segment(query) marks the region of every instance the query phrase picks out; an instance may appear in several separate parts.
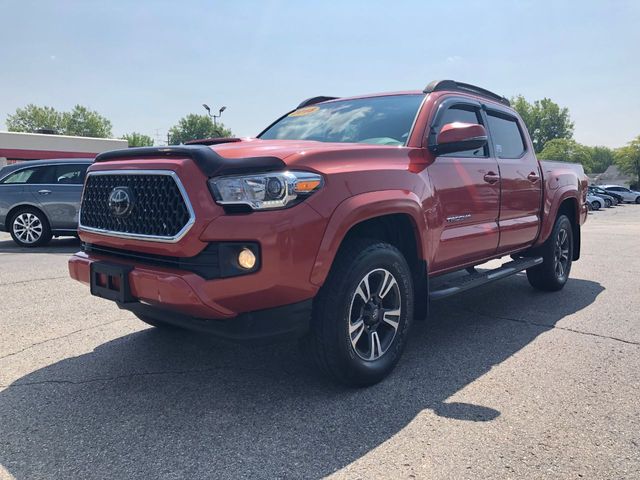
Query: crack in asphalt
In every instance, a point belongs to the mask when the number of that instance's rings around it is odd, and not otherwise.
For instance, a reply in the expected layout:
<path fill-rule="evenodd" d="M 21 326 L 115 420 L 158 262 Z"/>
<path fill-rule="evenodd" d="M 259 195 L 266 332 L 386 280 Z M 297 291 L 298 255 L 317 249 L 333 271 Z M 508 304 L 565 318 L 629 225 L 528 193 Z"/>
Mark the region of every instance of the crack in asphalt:
<path fill-rule="evenodd" d="M 34 282 L 42 281 L 55 280 L 59 279 L 70 278 L 67 276 L 59 276 L 55 277 L 39 278 L 13 282 L 5 283 L 0 283 L 0 287 L 7 286 L 15 285 Z"/>
<path fill-rule="evenodd" d="M 527 320 L 508 317 L 500 316 L 492 314 L 491 315 L 479 312 L 475 312 L 468 310 L 462 310 L 465 312 L 475 314 L 489 318 L 496 318 L 502 320 L 511 321 L 544 328 L 551 330 L 556 329 L 566 331 L 583 335 L 596 337 L 615 341 L 631 345 L 640 346 L 640 342 L 628 340 L 616 337 L 573 329 L 568 327 L 564 327 L 539 323 Z"/>
<path fill-rule="evenodd" d="M 46 380 L 34 382 L 13 383 L 8 385 L 0 384 L 0 388 L 5 389 L 19 387 L 53 384 L 58 384 L 79 385 L 98 382 L 109 382 L 124 379 L 148 376 L 173 375 L 184 375 L 213 372 L 225 368 L 224 365 L 200 369 L 176 370 L 149 372 L 137 372 L 124 375 L 118 375 L 110 377 L 100 377 L 77 381 L 67 380 Z M 599 338 L 611 340 L 631 345 L 640 346 L 640 342 L 632 341 L 616 337 L 583 331 L 566 327 L 544 324 L 527 320 L 484 313 L 461 309 L 461 312 L 469 313 L 479 315 L 487 318 L 491 318 L 519 323 L 550 330 L 556 329 Z M 16 355 L 36 346 L 71 336 L 78 333 L 118 322 L 124 321 L 127 319 L 119 319 L 113 321 L 74 331 L 62 336 L 49 339 L 33 344 L 13 353 L 0 357 L 0 360 Z"/>
<path fill-rule="evenodd" d="M 1 360 L 17 355 L 26 351 L 34 347 L 36 347 L 46 343 L 66 338 L 78 333 L 86 331 L 91 330 L 104 326 L 112 324 L 118 322 L 125 321 L 128 319 L 119 319 L 108 322 L 81 329 L 76 330 L 61 336 L 57 337 L 49 338 L 44 340 L 27 346 L 17 351 L 1 356 L 0 359 Z"/>
<path fill-rule="evenodd" d="M 118 375 L 110 377 L 99 377 L 76 381 L 68 380 L 46 380 L 34 382 L 18 382 L 7 385 L 0 384 L 0 388 L 10 388 L 26 386 L 30 386 L 52 384 L 62 384 L 79 385 L 98 382 L 107 382 L 137 377 L 146 376 L 173 375 L 182 375 L 196 373 L 203 373 L 212 372 L 225 367 L 219 366 L 221 367 L 211 367 L 204 369 L 167 371 L 145 372 L 137 372 L 124 375 Z"/>
<path fill-rule="evenodd" d="M 9 384 L 0 384 L 0 388 L 10 389 L 11 388 L 33 386 L 52 384 L 67 385 L 80 385 L 99 382 L 108 382 L 139 377 L 170 375 L 184 375 L 215 372 L 229 367 L 229 365 L 221 365 L 217 366 L 198 369 L 175 370 L 144 372 L 136 372 L 128 374 L 108 377 L 99 377 L 76 381 L 68 380 L 59 380 L 55 379 L 31 382 L 16 382 Z M 258 369 L 239 368 L 237 365 L 233 365 L 234 370 L 240 370 L 246 372 L 257 372 Z M 286 374 L 292 375 L 283 368 L 281 371 Z"/>

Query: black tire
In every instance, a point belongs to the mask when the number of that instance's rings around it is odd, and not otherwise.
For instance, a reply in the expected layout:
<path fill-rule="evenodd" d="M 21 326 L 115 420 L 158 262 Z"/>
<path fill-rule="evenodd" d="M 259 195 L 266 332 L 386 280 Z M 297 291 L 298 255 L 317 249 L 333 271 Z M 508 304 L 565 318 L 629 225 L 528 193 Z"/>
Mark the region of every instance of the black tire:
<path fill-rule="evenodd" d="M 636 205 L 637 204 L 640 204 L 640 196 L 638 196 L 635 200 Z"/>
<path fill-rule="evenodd" d="M 396 365 L 402 353 L 413 318 L 414 297 L 411 271 L 402 253 L 392 245 L 373 239 L 355 239 L 340 249 L 327 280 L 315 299 L 310 332 L 302 341 L 301 345 L 316 366 L 334 381 L 351 386 L 363 387 L 375 384 L 387 376 Z M 364 301 L 367 294 L 371 299 Z"/>
<path fill-rule="evenodd" d="M 48 220 L 41 210 L 31 207 L 23 207 L 13 214 L 8 224 L 11 236 L 15 243 L 22 247 L 30 248 L 43 246 L 51 240 L 52 234 Z"/>
<path fill-rule="evenodd" d="M 573 253 L 573 234 L 572 225 L 568 217 L 564 215 L 560 215 L 556 220 L 555 224 L 550 236 L 537 253 L 543 257 L 543 263 L 535 267 L 530 268 L 526 271 L 528 280 L 531 286 L 539 290 L 548 291 L 557 291 L 562 289 L 567 282 L 571 269 Z"/>
<path fill-rule="evenodd" d="M 611 200 L 610 200 L 606 198 L 604 199 L 605 205 L 606 208 L 610 208 L 612 205 L 612 204 Z"/>

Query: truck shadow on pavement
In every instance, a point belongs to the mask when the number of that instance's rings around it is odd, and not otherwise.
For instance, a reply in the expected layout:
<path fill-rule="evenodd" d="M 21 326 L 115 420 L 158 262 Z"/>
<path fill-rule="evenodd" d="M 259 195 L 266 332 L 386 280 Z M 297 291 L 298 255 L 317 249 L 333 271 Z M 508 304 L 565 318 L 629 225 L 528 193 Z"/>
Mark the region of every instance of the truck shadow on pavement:
<path fill-rule="evenodd" d="M 447 399 L 548 331 L 564 318 L 592 304 L 604 288 L 597 282 L 572 279 L 561 293 L 549 294 L 532 291 L 523 275 L 518 276 L 433 305 L 429 322 L 416 322 L 405 355 L 395 372 L 379 385 L 366 389 L 348 389 L 335 386 L 308 370 L 294 344 L 284 344 L 252 348 L 221 343 L 198 334 L 147 329 L 107 342 L 89 353 L 55 363 L 16 380 L 0 394 L 0 464 L 16 478 L 317 478 L 330 474 L 356 460 L 401 431 L 425 408 L 455 421 L 487 422 L 502 414 L 492 406 L 454 402 Z"/>
<path fill-rule="evenodd" d="M 47 245 L 40 247 L 35 247 L 31 248 L 21 247 L 14 242 L 8 235 L 3 235 L 0 241 L 0 253 L 60 253 L 67 254 L 74 253 L 79 250 L 81 244 L 79 239 L 72 237 L 66 237 L 54 238 Z"/>

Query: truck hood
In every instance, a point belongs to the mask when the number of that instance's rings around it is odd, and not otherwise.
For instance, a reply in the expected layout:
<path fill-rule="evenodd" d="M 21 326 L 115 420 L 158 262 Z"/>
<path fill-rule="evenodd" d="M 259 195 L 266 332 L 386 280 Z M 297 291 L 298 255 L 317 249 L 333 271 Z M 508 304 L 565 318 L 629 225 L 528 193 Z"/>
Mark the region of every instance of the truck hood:
<path fill-rule="evenodd" d="M 265 140 L 250 138 L 235 142 L 216 145 L 210 147 L 221 156 L 230 159 L 237 159 L 241 163 L 243 158 L 268 157 L 275 157 L 280 159 L 290 168 L 302 168 L 311 169 L 323 172 L 329 172 L 339 164 L 343 167 L 351 160 L 355 161 L 361 159 L 373 160 L 377 158 L 384 159 L 387 163 L 395 158 L 406 163 L 407 159 L 407 148 L 392 146 L 355 143 L 336 143 L 296 140 Z"/>

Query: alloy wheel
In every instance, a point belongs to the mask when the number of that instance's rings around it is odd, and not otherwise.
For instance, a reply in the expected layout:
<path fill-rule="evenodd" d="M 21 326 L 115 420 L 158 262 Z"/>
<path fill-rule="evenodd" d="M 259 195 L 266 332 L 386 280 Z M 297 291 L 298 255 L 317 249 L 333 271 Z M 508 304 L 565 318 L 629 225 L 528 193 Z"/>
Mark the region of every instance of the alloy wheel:
<path fill-rule="evenodd" d="M 353 350 L 364 361 L 373 361 L 378 359 L 387 352 L 393 343 L 399 326 L 401 314 L 401 294 L 396 278 L 387 269 L 379 268 L 368 272 L 359 283 L 352 297 L 349 313 L 348 333 Z"/>
<path fill-rule="evenodd" d="M 554 251 L 554 267 L 556 275 L 559 280 L 563 280 L 568 273 L 569 261 L 569 251 L 570 249 L 568 232 L 564 227 L 558 231 L 556 239 Z"/>
<path fill-rule="evenodd" d="M 43 226 L 41 221 L 35 214 L 28 212 L 17 215 L 13 222 L 13 231 L 16 237 L 22 242 L 26 244 L 32 244 L 36 242 L 41 238 L 43 231 Z"/>

